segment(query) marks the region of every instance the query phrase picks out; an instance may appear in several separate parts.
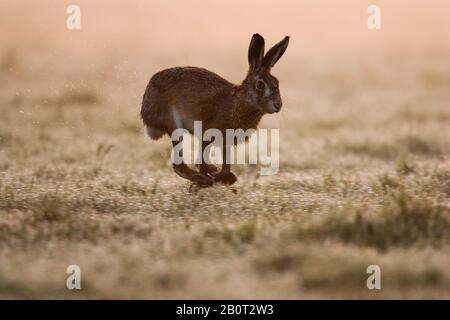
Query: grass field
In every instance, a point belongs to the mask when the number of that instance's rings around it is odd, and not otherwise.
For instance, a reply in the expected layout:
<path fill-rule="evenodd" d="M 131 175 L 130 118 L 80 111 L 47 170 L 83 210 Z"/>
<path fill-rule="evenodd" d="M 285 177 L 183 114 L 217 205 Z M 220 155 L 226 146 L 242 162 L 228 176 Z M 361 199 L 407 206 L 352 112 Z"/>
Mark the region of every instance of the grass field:
<path fill-rule="evenodd" d="M 216 186 L 193 193 L 188 192 L 189 183 L 175 175 L 171 169 L 169 140 L 152 141 L 145 137 L 139 116 L 142 95 L 151 73 L 187 60 L 176 53 L 137 57 L 96 51 L 88 55 L 66 55 L 58 51 L 39 55 L 17 47 L 2 48 L 0 59 L 0 298 L 309 298 L 450 298 L 450 62 L 446 51 L 424 51 L 418 54 L 352 55 L 289 55 L 289 50 L 274 71 L 280 82 L 284 106 L 280 114 L 266 116 L 261 125 L 265 128 L 280 128 L 280 173 L 273 176 L 258 176 L 258 166 L 233 166 L 238 178 L 236 195 L 228 187 Z M 212 69 L 236 83 L 243 78 L 247 47 L 239 47 L 214 55 L 214 47 L 188 61 Z M 81 266 L 82 290 L 66 290 L 66 267 L 73 264 Z M 380 265 L 382 275 L 382 290 L 367 290 L 368 265 Z"/>

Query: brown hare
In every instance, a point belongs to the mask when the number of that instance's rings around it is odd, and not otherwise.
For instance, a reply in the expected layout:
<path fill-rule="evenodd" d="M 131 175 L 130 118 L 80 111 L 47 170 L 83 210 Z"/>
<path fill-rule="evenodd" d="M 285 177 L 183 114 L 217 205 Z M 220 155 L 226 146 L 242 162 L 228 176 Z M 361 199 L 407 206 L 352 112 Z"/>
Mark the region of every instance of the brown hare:
<path fill-rule="evenodd" d="M 166 69 L 155 74 L 150 80 L 146 88 L 142 101 L 141 116 L 147 133 L 150 138 L 157 140 L 165 134 L 171 135 L 175 129 L 184 129 L 193 134 L 194 121 L 202 121 L 203 130 L 214 128 L 220 130 L 225 137 L 225 129 L 256 129 L 263 115 L 267 113 L 275 113 L 280 111 L 282 103 L 277 79 L 269 73 L 271 69 L 284 53 L 289 43 L 288 35 L 264 55 L 264 38 L 258 34 L 254 34 L 250 43 L 248 53 L 249 70 L 241 85 L 232 84 L 218 75 L 203 68 L 191 67 L 178 67 Z M 179 164 L 173 164 L 173 168 L 178 175 L 193 182 L 200 187 L 210 186 L 215 182 L 220 182 L 231 185 L 238 180 L 230 170 L 230 164 L 224 162 L 221 171 L 217 173 L 217 167 L 202 161 L 197 171 L 189 167 L 183 162 Z M 226 150 L 230 146 L 224 145 L 222 149 L 224 160 Z M 173 142 L 174 146 L 179 142 Z M 201 148 L 205 148 L 205 142 Z"/>

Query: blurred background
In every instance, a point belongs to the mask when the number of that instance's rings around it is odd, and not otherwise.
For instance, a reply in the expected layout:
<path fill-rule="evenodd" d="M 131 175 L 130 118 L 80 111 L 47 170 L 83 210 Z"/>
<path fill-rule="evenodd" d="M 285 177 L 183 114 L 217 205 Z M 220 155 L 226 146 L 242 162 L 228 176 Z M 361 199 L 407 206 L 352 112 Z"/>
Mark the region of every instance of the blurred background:
<path fill-rule="evenodd" d="M 156 0 L 152 1 L 86 0 L 0 0 L 0 298 L 387 298 L 450 298 L 450 274 L 450 213 L 450 25 L 448 0 L 304 0 L 280 1 Z M 144 136 L 139 115 L 143 92 L 151 75 L 167 67 L 189 65 L 204 67 L 238 84 L 247 72 L 247 51 L 251 36 L 257 32 L 265 37 L 267 49 L 288 34 L 291 38 L 289 47 L 272 72 L 279 80 L 284 109 L 278 114 L 265 116 L 260 126 L 280 129 L 280 173 L 261 178 L 255 166 L 233 166 L 233 170 L 238 176 L 237 195 L 221 185 L 188 194 L 188 183 L 173 173 L 170 162 L 170 144 L 167 138 L 154 142 Z M 76 293 L 65 288 L 67 265 L 78 264 L 82 272 L 82 290 Z M 382 291 L 366 289 L 366 268 L 373 263 L 382 266 Z M 67 8 L 72 3 L 81 8 L 81 30 L 66 29 Z M 367 30 L 367 7 L 373 4 L 381 8 L 381 30 Z"/>
<path fill-rule="evenodd" d="M 325 0 L 287 1 L 276 2 L 268 0 L 252 1 L 203 1 L 199 0 L 179 1 L 133 1 L 125 5 L 119 0 L 103 1 L 61 1 L 43 0 L 38 3 L 24 0 L 14 1 L 2 0 L 0 5 L 1 49 L 18 48 L 51 54 L 63 50 L 72 55 L 95 51 L 104 53 L 113 52 L 124 56 L 139 55 L 177 53 L 185 64 L 198 55 L 207 55 L 212 51 L 216 57 L 218 52 L 234 51 L 236 47 L 244 49 L 253 33 L 258 32 L 272 42 L 289 33 L 293 40 L 289 49 L 291 56 L 296 55 L 347 53 L 372 53 L 448 49 L 450 22 L 447 15 L 450 5 L 446 0 L 432 0 L 425 3 L 419 0 L 373 1 L 344 0 L 337 3 Z M 82 14 L 82 31 L 70 31 L 65 28 L 66 9 L 69 4 L 80 5 Z M 382 29 L 376 32 L 366 29 L 366 8 L 372 4 L 378 5 L 382 12 Z"/>

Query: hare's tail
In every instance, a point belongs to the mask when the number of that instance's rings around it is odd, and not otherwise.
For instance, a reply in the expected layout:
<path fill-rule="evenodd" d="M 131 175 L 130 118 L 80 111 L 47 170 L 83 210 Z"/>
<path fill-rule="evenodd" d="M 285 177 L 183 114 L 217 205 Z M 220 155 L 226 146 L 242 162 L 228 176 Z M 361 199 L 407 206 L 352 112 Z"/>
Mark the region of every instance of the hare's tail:
<path fill-rule="evenodd" d="M 145 129 L 144 127 L 145 132 L 151 139 L 156 140 L 160 139 L 165 133 L 165 132 L 157 128 L 152 127 L 145 125 Z"/>

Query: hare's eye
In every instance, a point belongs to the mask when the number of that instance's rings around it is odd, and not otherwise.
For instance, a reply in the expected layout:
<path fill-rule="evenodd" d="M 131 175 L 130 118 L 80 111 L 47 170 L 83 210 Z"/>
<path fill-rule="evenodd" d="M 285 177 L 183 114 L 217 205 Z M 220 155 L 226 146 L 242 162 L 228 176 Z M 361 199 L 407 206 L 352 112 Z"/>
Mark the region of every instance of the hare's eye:
<path fill-rule="evenodd" d="M 265 81 L 259 80 L 256 83 L 256 88 L 259 90 L 264 90 L 266 86 L 264 82 Z"/>

